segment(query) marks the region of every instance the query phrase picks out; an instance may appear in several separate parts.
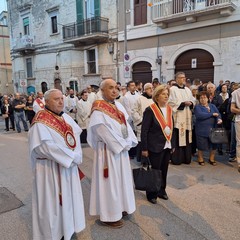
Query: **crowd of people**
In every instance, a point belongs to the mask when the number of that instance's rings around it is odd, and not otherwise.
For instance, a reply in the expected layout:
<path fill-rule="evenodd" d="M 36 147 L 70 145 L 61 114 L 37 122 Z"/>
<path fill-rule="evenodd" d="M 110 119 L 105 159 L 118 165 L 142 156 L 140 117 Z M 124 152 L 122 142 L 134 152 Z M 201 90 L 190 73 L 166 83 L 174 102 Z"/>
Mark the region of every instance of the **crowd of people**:
<path fill-rule="evenodd" d="M 157 198 L 168 200 L 168 195 L 166 191 L 168 167 L 170 162 L 175 165 L 191 163 L 192 157 L 196 154 L 199 166 L 205 166 L 204 151 L 209 152 L 208 162 L 213 166 L 217 166 L 216 153 L 222 155 L 225 150 L 229 157 L 228 162 L 238 162 L 238 169 L 240 173 L 240 89 L 238 83 L 220 80 L 218 87 L 211 82 L 203 83 L 198 79 L 191 81 L 187 79 L 184 72 L 177 72 L 174 79 L 165 84 L 161 84 L 157 79 L 153 79 L 152 83 L 143 84 L 139 82 L 129 81 L 125 87 L 111 79 L 102 80 L 97 93 L 90 85 L 78 94 L 69 88 L 66 94 L 56 89 L 49 90 L 44 94 L 38 91 L 37 96 L 20 96 L 19 92 L 12 96 L 4 95 L 1 100 L 1 113 L 5 120 L 6 131 L 12 129 L 21 132 L 20 121 L 25 131 L 29 131 L 30 156 L 32 165 L 33 175 L 33 239 L 71 239 L 72 233 L 83 231 L 85 224 L 84 207 L 80 179 L 82 175 L 79 165 L 82 161 L 82 153 L 81 144 L 88 143 L 94 151 L 90 200 L 90 215 L 98 215 L 102 224 L 114 228 L 119 228 L 124 225 L 122 218 L 136 210 L 131 167 L 129 159 L 135 158 L 144 165 L 147 158 L 154 169 L 162 170 L 162 185 L 159 192 L 146 192 L 146 199 L 153 204 L 157 204 Z M 224 127 L 228 133 L 229 144 L 215 144 L 210 141 L 209 134 L 212 128 Z M 46 210 L 39 206 L 48 206 Z M 28 120 L 31 126 L 29 130 Z"/>

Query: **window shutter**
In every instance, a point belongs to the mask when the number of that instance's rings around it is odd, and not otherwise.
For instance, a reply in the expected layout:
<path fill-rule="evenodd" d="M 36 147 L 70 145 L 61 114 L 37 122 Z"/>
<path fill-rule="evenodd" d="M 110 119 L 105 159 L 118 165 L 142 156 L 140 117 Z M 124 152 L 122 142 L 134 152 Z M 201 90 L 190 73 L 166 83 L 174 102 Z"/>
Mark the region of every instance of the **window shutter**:
<path fill-rule="evenodd" d="M 83 4 L 84 0 L 76 0 L 76 4 L 77 16 L 77 22 L 81 22 L 84 18 L 83 11 Z"/>
<path fill-rule="evenodd" d="M 94 0 L 94 11 L 95 17 L 98 16 L 100 16 L 100 0 Z"/>

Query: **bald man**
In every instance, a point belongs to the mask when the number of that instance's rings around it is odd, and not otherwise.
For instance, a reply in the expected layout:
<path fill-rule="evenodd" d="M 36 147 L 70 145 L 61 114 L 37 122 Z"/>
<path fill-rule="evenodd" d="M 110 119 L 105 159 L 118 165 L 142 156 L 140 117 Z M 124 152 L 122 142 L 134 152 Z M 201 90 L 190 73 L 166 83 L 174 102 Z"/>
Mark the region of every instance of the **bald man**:
<path fill-rule="evenodd" d="M 90 215 L 99 215 L 103 225 L 113 228 L 121 228 L 123 225 L 122 217 L 127 214 L 131 214 L 136 210 L 131 168 L 128 153 L 129 149 L 137 145 L 137 140 L 130 125 L 128 123 L 128 115 L 125 109 L 119 102 L 114 102 L 118 94 L 118 90 L 116 82 L 111 79 L 106 79 L 101 83 L 100 88 L 102 93 L 103 100 L 97 100 L 93 103 L 92 112 L 89 123 L 87 140 L 89 144 L 94 150 L 95 154 L 93 166 L 90 201 Z"/>

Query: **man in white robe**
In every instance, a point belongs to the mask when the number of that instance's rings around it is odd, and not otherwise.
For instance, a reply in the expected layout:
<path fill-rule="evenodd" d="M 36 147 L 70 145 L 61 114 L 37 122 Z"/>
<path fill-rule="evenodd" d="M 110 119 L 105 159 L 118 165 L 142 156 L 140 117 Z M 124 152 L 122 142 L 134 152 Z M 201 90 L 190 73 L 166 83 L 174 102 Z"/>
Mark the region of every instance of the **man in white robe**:
<path fill-rule="evenodd" d="M 177 72 L 175 77 L 176 85 L 174 85 L 170 88 L 169 105 L 173 108 L 174 127 L 174 131 L 176 135 L 175 150 L 171 158 L 171 163 L 177 165 L 184 163 L 189 165 L 191 162 L 192 152 L 191 148 L 192 138 L 192 110 L 195 104 L 195 99 L 192 94 L 191 90 L 187 87 L 185 87 L 186 79 L 185 73 L 181 72 Z"/>
<path fill-rule="evenodd" d="M 83 90 L 81 93 L 81 99 L 78 101 L 77 106 L 77 120 L 78 124 L 81 128 L 83 130 L 80 137 L 81 141 L 81 143 L 87 143 L 86 136 L 87 138 L 87 129 L 91 112 L 92 102 L 91 104 L 88 100 L 88 94 L 86 90 Z"/>
<path fill-rule="evenodd" d="M 69 240 L 74 233 L 82 231 L 85 227 L 85 220 L 83 200 L 78 166 L 82 161 L 82 152 L 79 137 L 81 130 L 80 128 L 69 115 L 63 113 L 63 97 L 62 92 L 56 89 L 52 89 L 45 93 L 45 97 L 46 105 L 45 110 L 40 111 L 36 114 L 29 132 L 29 149 L 33 175 L 32 204 L 33 236 L 33 240 L 60 240 L 63 236 L 65 240 Z"/>
<path fill-rule="evenodd" d="M 137 140 L 127 120 L 128 116 L 123 106 L 118 102 L 114 101 L 118 93 L 117 85 L 116 82 L 111 79 L 107 79 L 102 82 L 100 87 L 103 95 L 103 100 L 99 100 L 95 101 L 92 108 L 92 112 L 89 123 L 87 140 L 89 144 L 94 150 L 95 154 L 92 175 L 90 202 L 90 215 L 99 215 L 102 223 L 110 227 L 119 228 L 123 226 L 122 215 L 123 217 L 123 212 L 129 214 L 133 213 L 136 210 L 134 193 L 131 167 L 128 154 L 128 150 L 132 147 L 137 145 Z"/>
<path fill-rule="evenodd" d="M 37 92 L 37 97 L 34 101 L 33 106 L 33 111 L 36 113 L 39 111 L 44 109 L 45 103 L 43 92 Z"/>
<path fill-rule="evenodd" d="M 69 95 L 66 97 L 64 101 L 65 101 L 65 112 L 70 116 L 76 121 L 77 117 L 76 114 L 77 116 L 77 105 L 78 99 L 74 94 L 74 90 L 72 89 L 69 90 Z"/>

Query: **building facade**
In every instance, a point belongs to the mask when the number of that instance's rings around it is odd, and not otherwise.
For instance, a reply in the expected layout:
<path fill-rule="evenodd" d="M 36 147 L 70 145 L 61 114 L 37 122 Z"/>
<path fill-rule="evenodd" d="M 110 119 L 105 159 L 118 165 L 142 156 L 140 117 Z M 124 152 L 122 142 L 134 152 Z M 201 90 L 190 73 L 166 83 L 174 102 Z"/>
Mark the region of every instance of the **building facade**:
<path fill-rule="evenodd" d="M 44 92 L 48 89 L 55 88 L 65 91 L 69 87 L 77 91 L 84 89 L 88 85 L 99 85 L 102 79 L 110 77 L 117 79 L 118 77 L 117 38 L 118 33 L 117 24 L 117 7 L 116 0 L 45 0 L 41 1 L 35 0 L 12 0 L 7 2 L 11 27 L 11 54 L 13 66 L 13 75 L 15 91 L 28 93 L 40 91 Z"/>
<path fill-rule="evenodd" d="M 150 82 L 153 78 L 158 78 L 162 82 L 166 82 L 174 78 L 174 74 L 178 71 L 184 71 L 189 79 L 199 78 L 203 82 L 213 81 L 216 85 L 220 79 L 239 82 L 240 64 L 240 0 L 140 0 L 134 1 L 125 0 L 119 6 L 119 19 L 126 19 L 126 24 L 119 22 L 119 37 L 120 59 L 123 59 L 127 52 L 128 62 L 124 61 L 120 62 L 120 78 L 124 78 L 126 82 L 130 79 L 146 82 Z"/>
<path fill-rule="evenodd" d="M 12 70 L 12 67 L 10 53 L 10 42 L 8 24 L 7 18 L 8 20 L 8 15 L 6 11 L 4 11 L 0 13 L 0 93 L 5 94 L 12 94 L 13 92 Z"/>

